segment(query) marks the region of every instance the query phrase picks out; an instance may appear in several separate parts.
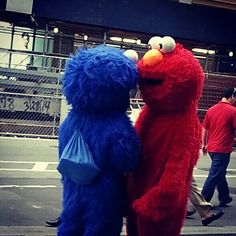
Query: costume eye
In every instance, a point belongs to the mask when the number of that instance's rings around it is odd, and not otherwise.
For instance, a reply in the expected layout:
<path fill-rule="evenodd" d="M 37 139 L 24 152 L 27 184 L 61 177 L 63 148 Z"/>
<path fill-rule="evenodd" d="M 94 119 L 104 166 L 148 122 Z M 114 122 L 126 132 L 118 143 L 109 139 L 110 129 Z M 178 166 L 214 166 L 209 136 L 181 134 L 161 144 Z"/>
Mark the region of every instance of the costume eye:
<path fill-rule="evenodd" d="M 129 58 L 136 63 L 138 60 L 138 55 L 136 51 L 132 49 L 127 49 L 129 50 L 126 50 L 123 54 L 127 57 Z"/>
<path fill-rule="evenodd" d="M 161 39 L 159 42 L 159 50 L 164 53 L 169 53 L 173 51 L 174 51 L 176 44 L 173 38 L 169 36 L 166 36 L 162 38 Z"/>
<path fill-rule="evenodd" d="M 158 36 L 155 36 L 151 38 L 148 42 L 148 44 L 149 50 L 154 49 L 160 49 L 160 43 L 162 39 L 162 38 Z"/>

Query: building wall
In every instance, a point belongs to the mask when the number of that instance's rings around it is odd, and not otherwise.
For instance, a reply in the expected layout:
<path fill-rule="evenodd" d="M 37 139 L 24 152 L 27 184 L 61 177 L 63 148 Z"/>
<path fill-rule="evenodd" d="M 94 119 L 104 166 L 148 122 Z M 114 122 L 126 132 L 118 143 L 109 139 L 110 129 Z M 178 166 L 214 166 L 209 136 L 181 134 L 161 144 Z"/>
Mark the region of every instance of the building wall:
<path fill-rule="evenodd" d="M 74 1 L 66 2 L 62 0 L 34 0 L 33 9 L 33 13 L 37 16 L 68 21 L 120 29 L 131 31 L 148 33 L 156 35 L 170 35 L 174 37 L 210 43 L 223 44 L 234 47 L 236 47 L 236 31 L 233 22 L 236 22 L 236 11 L 232 11 L 218 8 L 211 8 L 204 6 L 181 4 L 176 2 L 165 0 L 121 0 L 117 1 L 111 0 L 102 0 Z"/>

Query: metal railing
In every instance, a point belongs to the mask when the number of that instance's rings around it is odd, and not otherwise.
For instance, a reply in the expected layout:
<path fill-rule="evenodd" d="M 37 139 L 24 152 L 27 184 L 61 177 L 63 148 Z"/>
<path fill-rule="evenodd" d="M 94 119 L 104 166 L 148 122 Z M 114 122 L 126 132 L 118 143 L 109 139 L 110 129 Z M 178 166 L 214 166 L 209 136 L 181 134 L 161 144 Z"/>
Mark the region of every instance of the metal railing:
<path fill-rule="evenodd" d="M 54 138 L 58 138 L 58 128 L 60 124 L 65 117 L 68 111 L 68 107 L 61 91 L 61 80 L 64 70 L 65 63 L 67 58 L 63 57 L 35 53 L 31 53 L 0 49 L 0 135 Z M 206 110 L 221 99 L 223 87 L 236 86 L 236 76 L 216 73 L 206 73 L 206 78 L 202 97 L 200 100 L 198 114 L 201 120 L 205 115 Z M 140 97 L 130 98 L 130 108 L 128 111 L 132 121 L 135 121 L 144 103 Z M 11 64 L 8 63 L 11 56 Z"/>
<path fill-rule="evenodd" d="M 61 103 L 62 94 L 61 93 L 61 79 L 64 68 L 65 62 L 67 58 L 46 55 L 15 51 L 1 49 L 0 52 L 0 111 L 0 135 L 10 135 L 34 137 L 38 137 L 57 138 L 58 134 L 58 127 L 60 123 Z"/>

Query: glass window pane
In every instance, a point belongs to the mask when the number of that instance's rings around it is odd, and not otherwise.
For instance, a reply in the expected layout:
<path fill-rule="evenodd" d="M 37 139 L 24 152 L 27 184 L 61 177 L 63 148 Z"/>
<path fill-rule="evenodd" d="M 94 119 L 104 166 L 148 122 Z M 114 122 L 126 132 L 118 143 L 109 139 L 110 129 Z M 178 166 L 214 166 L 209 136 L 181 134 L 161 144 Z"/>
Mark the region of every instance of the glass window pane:
<path fill-rule="evenodd" d="M 12 27 L 10 23 L 6 22 L 0 21 L 0 48 L 4 48 L 8 49 L 10 48 L 11 40 L 11 29 Z"/>

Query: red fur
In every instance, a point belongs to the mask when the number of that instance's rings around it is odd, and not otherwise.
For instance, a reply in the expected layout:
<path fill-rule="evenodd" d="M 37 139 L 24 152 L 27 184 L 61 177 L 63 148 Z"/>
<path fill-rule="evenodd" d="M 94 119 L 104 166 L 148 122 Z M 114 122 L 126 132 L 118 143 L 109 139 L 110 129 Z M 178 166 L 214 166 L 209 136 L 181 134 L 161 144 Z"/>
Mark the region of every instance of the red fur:
<path fill-rule="evenodd" d="M 142 145 L 142 159 L 137 169 L 130 177 L 128 183 L 131 206 L 130 213 L 128 217 L 128 236 L 179 236 L 185 217 L 187 200 L 192 176 L 192 172 L 199 155 L 200 133 L 201 128 L 199 120 L 196 114 L 198 101 L 201 94 L 204 75 L 200 65 L 190 52 L 177 43 L 175 51 L 164 56 L 163 60 L 155 67 L 145 66 L 142 60 L 138 62 L 138 69 L 141 77 L 140 86 L 141 92 L 146 105 L 142 111 L 136 123 L 136 129 L 140 137 Z M 163 81 L 161 85 L 148 85 L 144 79 L 160 79 Z"/>

